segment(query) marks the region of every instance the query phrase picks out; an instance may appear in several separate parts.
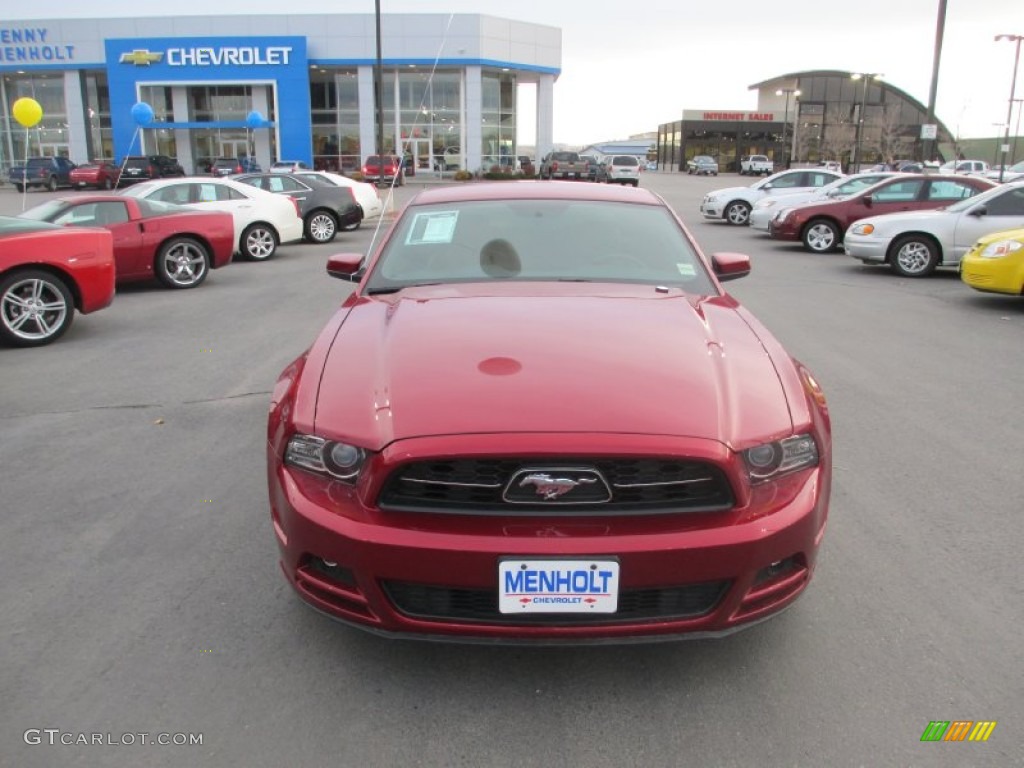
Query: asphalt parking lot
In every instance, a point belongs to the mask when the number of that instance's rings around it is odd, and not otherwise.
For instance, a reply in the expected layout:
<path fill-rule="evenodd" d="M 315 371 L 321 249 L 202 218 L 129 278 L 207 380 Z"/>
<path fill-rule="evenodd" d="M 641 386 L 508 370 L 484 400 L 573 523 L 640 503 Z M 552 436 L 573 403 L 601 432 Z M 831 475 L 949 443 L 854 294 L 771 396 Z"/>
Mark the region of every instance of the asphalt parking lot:
<path fill-rule="evenodd" d="M 545 648 L 462 646 L 385 640 L 333 622 L 303 606 L 283 580 L 267 509 L 264 430 L 270 391 L 281 369 L 304 350 L 351 288 L 323 271 L 327 254 L 367 250 L 374 234 L 371 222 L 328 245 L 285 245 L 268 263 L 231 263 L 194 290 L 176 292 L 145 284 L 120 289 L 111 308 L 77 319 L 58 343 L 29 350 L 0 348 L 0 703 L 0 765 L 23 766 L 602 766 L 1024 766 L 1024 676 L 1022 575 L 1024 476 L 1021 471 L 1024 300 L 977 294 L 951 273 L 910 281 L 839 255 L 816 256 L 743 229 L 702 220 L 696 207 L 705 191 L 752 180 L 649 172 L 640 179 L 676 207 L 706 251 L 749 252 L 753 274 L 726 286 L 818 377 L 829 399 L 833 421 L 835 470 L 830 521 L 814 583 L 793 608 L 770 622 L 725 639 L 627 647 Z M 988 743 L 921 743 L 922 732 L 931 720 L 998 721 Z M 0 215 L 20 212 L 23 196 L 0 187 Z M 161 734 L 201 734 L 201 744 L 150 745 Z M 393 210 L 423 187 L 419 181 L 396 191 Z M 29 191 L 29 206 L 55 195 Z M 102 743 L 80 743 L 81 735 L 103 734 Z"/>

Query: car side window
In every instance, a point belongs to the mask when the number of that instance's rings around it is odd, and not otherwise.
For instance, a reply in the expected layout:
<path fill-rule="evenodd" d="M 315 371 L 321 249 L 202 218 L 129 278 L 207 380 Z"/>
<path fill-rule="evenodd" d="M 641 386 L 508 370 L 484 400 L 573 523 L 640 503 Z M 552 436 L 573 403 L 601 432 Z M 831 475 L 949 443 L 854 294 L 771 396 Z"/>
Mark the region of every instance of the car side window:
<path fill-rule="evenodd" d="M 268 189 L 268 182 L 266 178 L 258 176 L 244 179 L 243 183 L 247 184 L 254 187 L 265 190 Z"/>
<path fill-rule="evenodd" d="M 804 185 L 805 173 L 793 173 L 778 178 L 771 182 L 774 189 L 793 188 L 807 185 Z"/>
<path fill-rule="evenodd" d="M 879 202 L 909 202 L 917 199 L 922 188 L 922 181 L 918 179 L 913 180 L 899 181 L 888 185 L 871 194 L 873 200 Z"/>
<path fill-rule="evenodd" d="M 1012 189 L 996 197 L 989 199 L 985 205 L 986 209 L 988 215 L 1005 216 L 1020 216 L 1024 215 L 1024 189 Z"/>
<path fill-rule="evenodd" d="M 952 202 L 970 197 L 978 192 L 975 188 L 967 184 L 958 181 L 950 180 L 932 180 L 930 184 L 928 192 L 927 199 L 931 201 L 948 201 Z"/>
<path fill-rule="evenodd" d="M 176 184 L 157 189 L 149 198 L 158 201 L 181 205 L 191 202 L 191 184 Z"/>
<path fill-rule="evenodd" d="M 95 219 L 97 224 L 114 224 L 126 222 L 129 218 L 125 203 L 118 201 L 105 201 L 96 203 L 95 212 Z"/>
<path fill-rule="evenodd" d="M 807 180 L 804 186 L 815 187 L 821 187 L 835 180 L 835 177 L 828 174 L 824 174 L 819 172 L 809 172 L 807 175 Z"/>

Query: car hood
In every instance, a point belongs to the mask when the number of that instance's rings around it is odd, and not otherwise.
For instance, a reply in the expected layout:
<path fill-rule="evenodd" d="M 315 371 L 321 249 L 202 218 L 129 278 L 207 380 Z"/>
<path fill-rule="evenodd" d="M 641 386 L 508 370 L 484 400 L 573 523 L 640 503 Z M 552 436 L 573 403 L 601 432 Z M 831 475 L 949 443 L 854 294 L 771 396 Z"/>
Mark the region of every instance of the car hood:
<path fill-rule="evenodd" d="M 755 437 L 783 434 L 791 429 L 790 411 L 774 364 L 754 329 L 767 333 L 728 297 L 698 299 L 676 290 L 658 295 L 651 286 L 610 286 L 597 294 L 594 285 L 517 284 L 492 287 L 482 296 L 480 286 L 414 288 L 395 294 L 356 299 L 330 346 L 320 380 L 314 423 L 316 434 L 379 449 L 396 439 L 450 434 L 531 432 L 622 433 L 683 436 L 712 439 L 734 447 Z"/>
<path fill-rule="evenodd" d="M 708 193 L 708 196 L 714 196 L 717 198 L 743 196 L 753 195 L 758 196 L 765 194 L 761 189 L 756 189 L 752 186 L 738 186 L 735 187 L 716 189 Z"/>
<path fill-rule="evenodd" d="M 948 220 L 950 216 L 957 215 L 940 209 L 923 210 L 897 213 L 882 214 L 865 218 L 855 222 L 859 225 L 869 221 L 875 226 L 876 234 L 904 231 L 908 226 L 919 227 L 927 231 L 933 226 Z"/>

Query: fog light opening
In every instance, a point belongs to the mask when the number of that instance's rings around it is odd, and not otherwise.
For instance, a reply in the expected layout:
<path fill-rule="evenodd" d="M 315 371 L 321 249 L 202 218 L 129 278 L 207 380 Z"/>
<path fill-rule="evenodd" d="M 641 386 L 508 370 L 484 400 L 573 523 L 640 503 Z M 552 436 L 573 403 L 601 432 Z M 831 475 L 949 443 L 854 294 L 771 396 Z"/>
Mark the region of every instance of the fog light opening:
<path fill-rule="evenodd" d="M 755 579 L 755 584 L 760 584 L 777 578 L 796 569 L 797 565 L 795 555 L 772 563 L 759 571 Z"/>

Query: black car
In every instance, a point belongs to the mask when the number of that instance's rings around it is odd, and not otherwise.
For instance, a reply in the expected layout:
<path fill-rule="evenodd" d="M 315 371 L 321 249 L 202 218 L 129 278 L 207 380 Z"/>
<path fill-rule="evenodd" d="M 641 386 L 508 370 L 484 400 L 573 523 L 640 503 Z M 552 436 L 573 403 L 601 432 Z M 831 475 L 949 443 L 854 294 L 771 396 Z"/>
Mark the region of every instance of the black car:
<path fill-rule="evenodd" d="M 183 167 L 172 157 L 161 155 L 151 155 L 149 156 L 128 156 L 123 159 L 120 183 L 122 184 L 166 177 L 181 177 L 186 176 Z"/>
<path fill-rule="evenodd" d="M 304 221 L 304 235 L 307 240 L 316 243 L 331 242 L 339 229 L 358 223 L 363 219 L 363 211 L 356 201 L 351 188 L 338 186 L 312 176 L 303 176 L 301 180 L 290 174 L 272 172 L 235 175 L 230 178 L 273 193 L 289 195 L 296 200 Z"/>
<path fill-rule="evenodd" d="M 9 174 L 10 181 L 20 194 L 26 187 L 40 186 L 55 192 L 60 186 L 72 186 L 70 179 L 70 171 L 77 166 L 65 157 L 30 157 L 24 165 L 18 165 L 11 167 Z"/>

